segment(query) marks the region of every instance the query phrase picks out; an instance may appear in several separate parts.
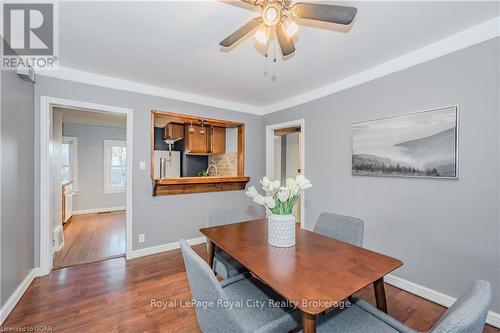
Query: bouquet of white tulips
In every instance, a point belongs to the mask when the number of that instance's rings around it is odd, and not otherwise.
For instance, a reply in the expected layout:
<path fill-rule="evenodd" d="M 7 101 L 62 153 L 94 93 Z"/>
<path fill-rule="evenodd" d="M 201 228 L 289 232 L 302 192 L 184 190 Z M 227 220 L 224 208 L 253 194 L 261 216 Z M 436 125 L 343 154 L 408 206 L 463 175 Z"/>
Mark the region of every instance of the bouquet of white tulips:
<path fill-rule="evenodd" d="M 313 186 L 303 175 L 299 175 L 294 179 L 289 177 L 286 181 L 286 186 L 282 187 L 280 181 L 278 180 L 271 181 L 268 177 L 264 177 L 261 181 L 262 187 L 266 195 L 264 196 L 258 193 L 254 186 L 252 186 L 246 191 L 246 195 L 252 198 L 254 202 L 267 208 L 275 215 L 291 215 L 292 211 L 300 196 L 304 191 Z"/>

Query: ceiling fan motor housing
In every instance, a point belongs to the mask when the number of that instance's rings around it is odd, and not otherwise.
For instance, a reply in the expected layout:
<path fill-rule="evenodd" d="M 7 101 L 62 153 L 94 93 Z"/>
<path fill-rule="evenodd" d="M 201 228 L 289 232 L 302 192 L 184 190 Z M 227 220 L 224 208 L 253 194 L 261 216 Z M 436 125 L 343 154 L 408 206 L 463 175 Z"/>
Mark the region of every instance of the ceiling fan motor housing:
<path fill-rule="evenodd" d="M 263 21 L 266 26 L 273 27 L 277 25 L 280 22 L 282 14 L 282 8 L 279 2 L 271 2 L 266 4 L 263 8 L 262 15 Z"/>

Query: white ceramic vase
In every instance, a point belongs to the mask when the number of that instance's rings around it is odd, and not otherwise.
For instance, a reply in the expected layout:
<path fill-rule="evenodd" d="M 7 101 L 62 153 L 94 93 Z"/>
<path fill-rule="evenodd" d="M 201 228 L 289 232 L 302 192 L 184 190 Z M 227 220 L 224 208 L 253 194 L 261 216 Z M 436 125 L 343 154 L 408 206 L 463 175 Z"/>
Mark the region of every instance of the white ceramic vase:
<path fill-rule="evenodd" d="M 295 217 L 292 215 L 270 215 L 268 218 L 268 243 L 273 246 L 278 247 L 290 247 L 295 245 Z"/>

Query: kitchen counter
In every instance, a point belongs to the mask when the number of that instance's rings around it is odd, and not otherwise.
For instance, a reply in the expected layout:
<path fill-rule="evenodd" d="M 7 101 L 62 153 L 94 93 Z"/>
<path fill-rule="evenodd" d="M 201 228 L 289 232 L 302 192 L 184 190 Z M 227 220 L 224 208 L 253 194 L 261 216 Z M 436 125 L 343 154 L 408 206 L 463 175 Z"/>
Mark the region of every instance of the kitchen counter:
<path fill-rule="evenodd" d="M 215 177 L 209 176 L 207 177 L 184 177 L 159 179 L 153 180 L 153 196 L 170 195 L 196 193 L 211 192 L 243 190 L 250 179 L 250 177 Z"/>

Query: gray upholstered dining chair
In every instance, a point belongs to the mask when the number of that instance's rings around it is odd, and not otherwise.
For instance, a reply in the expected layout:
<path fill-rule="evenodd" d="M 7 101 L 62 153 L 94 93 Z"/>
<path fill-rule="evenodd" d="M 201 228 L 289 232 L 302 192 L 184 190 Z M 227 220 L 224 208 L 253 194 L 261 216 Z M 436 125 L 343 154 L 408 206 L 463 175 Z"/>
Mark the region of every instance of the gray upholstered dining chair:
<path fill-rule="evenodd" d="M 248 271 L 245 267 L 226 252 L 217 247 L 215 249 L 213 270 L 223 278 L 226 279 L 233 276 Z M 217 226 L 240 222 L 245 220 L 245 219 L 240 209 L 235 208 L 233 209 L 225 209 L 216 211 L 209 215 L 208 221 L 210 226 Z"/>
<path fill-rule="evenodd" d="M 408 327 L 365 301 L 358 298 L 353 298 L 351 306 L 347 307 L 342 310 L 334 310 L 318 320 L 317 333 L 343 332 L 346 333 L 417 333 L 416 331 Z M 486 318 L 490 305 L 492 295 L 490 283 L 486 281 L 477 281 L 448 309 L 432 328 L 428 333 L 482 333 Z"/>
<path fill-rule="evenodd" d="M 251 276 L 250 273 L 243 273 L 219 282 L 206 262 L 199 256 L 192 249 L 182 238 L 180 244 L 185 264 L 192 295 L 194 300 L 201 302 L 209 306 L 199 306 L 195 307 L 197 319 L 201 330 L 208 333 L 217 332 L 223 333 L 250 332 L 288 332 L 296 328 L 299 322 L 297 312 L 291 309 L 272 306 L 270 300 L 283 301 L 283 299 L 270 288 Z M 263 303 L 263 308 L 251 306 L 258 301 Z M 234 308 L 228 307 L 232 303 Z"/>
<path fill-rule="evenodd" d="M 364 223 L 361 219 L 347 216 L 324 212 L 319 217 L 313 231 L 316 233 L 357 246 L 362 246 L 363 242 Z"/>

